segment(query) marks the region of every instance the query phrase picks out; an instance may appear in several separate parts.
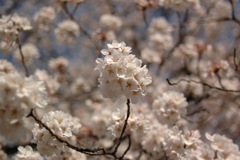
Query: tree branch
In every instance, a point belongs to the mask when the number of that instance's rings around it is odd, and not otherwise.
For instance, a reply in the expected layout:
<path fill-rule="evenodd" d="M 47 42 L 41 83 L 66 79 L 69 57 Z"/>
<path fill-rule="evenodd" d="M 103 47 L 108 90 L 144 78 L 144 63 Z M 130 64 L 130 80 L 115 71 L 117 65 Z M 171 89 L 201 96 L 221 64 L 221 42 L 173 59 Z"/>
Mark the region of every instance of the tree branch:
<path fill-rule="evenodd" d="M 170 85 L 177 85 L 182 82 L 184 82 L 191 83 L 191 82 L 193 83 L 200 84 L 202 85 L 210 88 L 213 89 L 225 92 L 231 92 L 240 93 L 240 90 L 236 90 L 226 89 L 214 86 L 210 86 L 212 85 L 206 83 L 193 80 L 181 79 L 180 80 L 176 82 L 172 82 L 168 79 L 166 79 L 167 83 Z"/>
<path fill-rule="evenodd" d="M 29 72 L 25 62 L 25 58 L 22 51 L 22 44 L 21 46 L 20 40 L 17 34 L 16 44 L 17 42 L 18 46 L 18 47 L 21 58 L 21 62 L 23 66 L 25 72 L 25 76 L 28 77 L 29 76 Z"/>
<path fill-rule="evenodd" d="M 63 143 L 68 147 L 74 150 L 85 154 L 91 156 L 100 156 L 104 155 L 107 156 L 111 156 L 115 159 L 120 160 L 122 160 L 126 154 L 129 150 L 131 146 L 131 139 L 130 135 L 127 136 L 128 140 L 128 146 L 122 155 L 119 157 L 116 155 L 119 147 L 123 141 L 124 139 L 124 134 L 126 130 L 128 122 L 128 119 L 130 115 L 130 101 L 131 100 L 127 99 L 127 114 L 122 131 L 117 143 L 112 152 L 107 152 L 106 149 L 102 148 L 95 148 L 91 149 L 87 148 L 81 148 L 77 147 L 62 139 L 57 135 L 46 125 L 42 122 L 37 117 L 34 113 L 33 109 L 31 109 L 30 113 L 26 116 L 28 117 L 32 117 L 38 124 L 42 126 L 54 137 L 60 142 Z"/>

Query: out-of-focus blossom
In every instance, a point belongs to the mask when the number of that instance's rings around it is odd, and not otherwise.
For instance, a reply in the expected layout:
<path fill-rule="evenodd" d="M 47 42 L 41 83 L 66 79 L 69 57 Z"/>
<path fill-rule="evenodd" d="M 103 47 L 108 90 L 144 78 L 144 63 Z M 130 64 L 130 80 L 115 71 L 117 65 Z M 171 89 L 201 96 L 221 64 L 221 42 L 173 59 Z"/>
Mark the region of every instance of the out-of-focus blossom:
<path fill-rule="evenodd" d="M 15 67 L 12 65 L 12 63 L 6 60 L 2 59 L 0 59 L 0 72 L 3 72 L 8 74 L 8 73 L 16 71 Z"/>
<path fill-rule="evenodd" d="M 159 5 L 164 7 L 173 9 L 178 11 L 181 10 L 179 11 L 186 9 L 196 6 L 200 5 L 199 4 L 199 0 L 159 0 Z"/>
<path fill-rule="evenodd" d="M 121 27 L 122 25 L 122 20 L 118 17 L 114 15 L 109 14 L 105 14 L 101 16 L 100 21 L 101 26 L 106 28 L 107 29 L 115 30 Z"/>
<path fill-rule="evenodd" d="M 59 73 L 64 73 L 66 71 L 69 64 L 68 60 L 66 58 L 62 57 L 57 57 L 59 58 L 51 59 L 48 64 L 48 65 L 51 70 L 61 72 Z"/>
<path fill-rule="evenodd" d="M 0 35 L 3 41 L 10 43 L 15 41 L 19 33 L 23 31 L 30 30 L 32 29 L 31 25 L 28 19 L 24 17 L 19 16 L 18 14 L 15 14 L 11 16 L 3 16 L 0 20 Z"/>
<path fill-rule="evenodd" d="M 176 123 L 180 118 L 186 114 L 186 108 L 188 103 L 187 103 L 186 99 L 182 93 L 175 92 L 171 91 L 164 93 L 161 96 L 153 102 L 153 108 L 155 111 L 160 122 L 161 123 L 171 125 Z"/>
<path fill-rule="evenodd" d="M 28 44 L 24 44 L 22 47 L 22 55 L 23 53 L 25 63 L 29 65 L 32 64 L 32 63 L 34 59 L 38 59 L 40 56 L 39 52 L 37 48 L 34 44 L 30 43 L 26 43 Z M 21 63 L 22 59 L 21 55 L 19 50 L 16 50 L 14 53 L 14 58 Z"/>
<path fill-rule="evenodd" d="M 149 63 L 153 63 L 160 64 L 162 60 L 161 58 L 161 54 L 156 51 L 149 48 L 146 48 L 142 50 L 141 55 L 142 59 L 147 62 Z"/>
<path fill-rule="evenodd" d="M 40 28 L 44 30 L 49 30 L 51 23 L 54 19 L 56 15 L 55 12 L 54 8 L 50 7 L 43 7 L 41 10 L 34 15 L 34 19 L 39 27 Z"/>
<path fill-rule="evenodd" d="M 77 23 L 71 20 L 66 20 L 58 24 L 58 26 L 54 31 L 57 39 L 60 43 L 67 44 L 71 43 L 80 35 L 80 31 L 79 27 Z"/>

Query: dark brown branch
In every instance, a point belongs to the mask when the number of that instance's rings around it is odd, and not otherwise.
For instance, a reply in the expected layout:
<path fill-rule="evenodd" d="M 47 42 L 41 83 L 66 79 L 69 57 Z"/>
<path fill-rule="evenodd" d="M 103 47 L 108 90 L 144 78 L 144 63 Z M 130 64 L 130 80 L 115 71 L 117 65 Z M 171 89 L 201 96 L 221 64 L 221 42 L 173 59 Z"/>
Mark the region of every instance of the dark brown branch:
<path fill-rule="evenodd" d="M 119 158 L 120 160 L 124 159 L 124 157 L 129 150 L 130 150 L 131 146 L 131 139 L 130 135 L 126 136 L 128 137 L 128 146 L 121 157 Z"/>
<path fill-rule="evenodd" d="M 171 85 L 177 85 L 182 82 L 193 83 L 200 84 L 204 86 L 208 87 L 212 89 L 218 90 L 224 92 L 231 92 L 235 93 L 233 92 L 237 93 L 240 93 L 240 90 L 238 90 L 224 89 L 219 87 L 213 86 L 209 84 L 206 83 L 193 80 L 181 79 L 179 81 L 172 83 L 174 82 L 172 82 L 168 79 L 166 79 L 168 84 Z"/>
<path fill-rule="evenodd" d="M 235 11 L 234 4 L 233 0 L 229 0 L 231 7 L 231 14 L 232 20 L 239 24 L 240 26 L 240 21 L 236 18 Z"/>
<path fill-rule="evenodd" d="M 199 18 L 196 23 L 198 24 L 202 24 L 202 23 L 204 20 L 209 14 L 212 8 L 213 9 L 215 7 L 218 1 L 219 0 L 214 0 L 216 1 L 212 1 L 211 4 L 207 7 L 206 14 L 199 17 Z M 190 35 L 194 34 L 196 32 L 200 29 L 201 25 L 199 25 L 193 30 L 188 32 L 187 34 Z"/>
<path fill-rule="evenodd" d="M 225 89 L 224 84 L 223 86 L 222 80 L 218 72 L 215 73 L 215 74 L 218 80 L 218 82 L 222 89 Z"/>
<path fill-rule="evenodd" d="M 214 21 L 220 22 L 231 21 L 237 23 L 239 26 L 240 24 L 240 20 L 239 20 L 235 18 L 234 18 L 230 17 L 232 18 L 226 17 L 224 18 L 217 19 Z M 214 20 L 214 19 L 213 18 L 213 20 Z"/>
<path fill-rule="evenodd" d="M 75 5 L 73 10 L 71 14 L 72 15 L 74 15 L 76 12 L 81 3 L 79 3 Z"/>
<path fill-rule="evenodd" d="M 231 6 L 231 17 L 219 18 L 221 19 L 215 20 L 219 22 L 224 21 L 232 21 L 238 24 L 239 26 L 240 24 L 240 20 L 238 20 L 235 14 L 234 2 L 231 0 L 229 0 L 229 2 Z"/>
<path fill-rule="evenodd" d="M 38 119 L 35 115 L 33 111 L 33 110 L 32 108 L 30 113 L 29 113 L 27 117 L 31 117 L 34 118 L 35 121 L 42 126 L 54 137 L 60 142 L 66 144 L 66 146 L 72 149 L 85 154 L 92 156 L 103 155 L 107 154 L 103 148 L 87 149 L 89 148 L 79 148 L 62 139 L 57 135 L 46 125 Z M 101 153 L 96 153 L 96 152 L 100 152 Z"/>
<path fill-rule="evenodd" d="M 127 99 L 127 114 L 124 124 L 123 128 L 121 132 L 121 134 L 118 140 L 118 142 L 114 149 L 113 153 L 115 154 L 117 151 L 123 139 L 124 134 L 127 127 L 128 121 L 128 119 L 130 115 L 130 101 L 131 100 Z"/>
<path fill-rule="evenodd" d="M 130 115 L 130 101 L 131 100 L 127 99 L 127 114 L 122 131 L 117 143 L 112 152 L 108 152 L 103 148 L 95 148 L 91 149 L 87 148 L 79 148 L 62 139 L 51 130 L 51 129 L 35 116 L 33 109 L 31 109 L 31 112 L 26 116 L 28 117 L 32 117 L 37 123 L 43 127 L 54 137 L 60 142 L 65 144 L 68 147 L 76 151 L 86 154 L 90 156 L 103 156 L 103 155 L 107 156 L 111 156 L 115 159 L 120 160 L 122 160 L 126 154 L 129 150 L 131 146 L 131 139 L 130 135 L 127 136 L 128 140 L 128 146 L 122 155 L 119 158 L 116 154 L 118 150 L 119 147 L 124 140 L 125 138 L 124 134 L 126 130 L 128 122 L 128 119 Z"/>
<path fill-rule="evenodd" d="M 184 34 L 184 25 L 187 23 L 189 15 L 189 11 L 187 9 L 184 14 L 184 16 L 182 21 L 180 20 L 181 18 L 181 16 L 179 12 L 177 12 L 178 20 L 179 21 L 178 24 L 178 40 L 174 46 L 169 50 L 166 56 L 166 58 L 169 58 L 177 47 L 184 42 L 185 38 L 186 38 L 187 34 Z"/>
<path fill-rule="evenodd" d="M 21 62 L 23 66 L 25 72 L 25 76 L 28 77 L 29 76 L 29 72 L 25 62 L 25 58 L 22 51 L 22 47 L 19 37 L 17 36 L 16 42 L 18 46 L 19 51 L 21 58 Z"/>

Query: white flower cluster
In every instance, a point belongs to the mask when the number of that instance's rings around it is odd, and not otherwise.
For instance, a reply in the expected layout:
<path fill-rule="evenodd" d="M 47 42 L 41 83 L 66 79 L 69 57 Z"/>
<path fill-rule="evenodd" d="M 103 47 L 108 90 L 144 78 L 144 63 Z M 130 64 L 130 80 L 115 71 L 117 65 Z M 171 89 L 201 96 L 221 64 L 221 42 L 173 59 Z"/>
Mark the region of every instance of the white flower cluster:
<path fill-rule="evenodd" d="M 146 134 L 141 141 L 142 148 L 153 155 L 153 157 L 157 157 L 152 159 L 158 159 L 162 156 L 160 152 L 162 150 L 163 146 L 164 139 L 166 134 L 167 134 L 168 129 L 166 125 L 164 126 L 158 123 L 151 122 L 151 128 Z"/>
<path fill-rule="evenodd" d="M 199 131 L 186 131 L 184 132 L 180 130 L 177 126 L 173 126 L 175 127 L 168 129 L 168 131 L 166 133 L 165 138 L 163 143 L 164 149 L 167 155 L 170 159 L 184 159 L 186 154 L 186 151 L 193 149 L 194 149 L 201 144 L 202 144 L 202 140 L 201 142 L 200 138 L 201 137 Z"/>
<path fill-rule="evenodd" d="M 24 147 L 20 146 L 19 148 L 18 146 L 18 153 L 14 156 L 14 160 L 44 160 L 44 159 L 40 154 L 39 152 L 35 151 L 34 152 L 31 146 L 28 146 Z"/>
<path fill-rule="evenodd" d="M 131 135 L 137 139 L 139 140 L 145 133 L 148 129 L 148 123 L 146 119 L 144 119 L 144 116 L 140 114 L 131 113 L 128 119 L 127 127 L 125 132 L 126 132 L 127 135 Z M 108 131 L 109 129 L 114 137 L 119 137 L 122 131 L 122 129 L 124 125 L 126 117 L 126 114 L 121 112 L 122 111 L 119 111 L 112 114 L 112 118 L 110 124 L 112 124 L 109 128 L 108 126 Z"/>
<path fill-rule="evenodd" d="M 205 69 L 204 67 L 202 73 L 203 77 L 214 77 L 216 73 L 220 75 L 221 76 L 225 77 L 229 77 L 230 73 L 231 75 L 231 70 L 229 62 L 225 60 L 220 60 L 216 61 L 211 61 L 207 62 L 207 65 L 205 65 Z"/>
<path fill-rule="evenodd" d="M 149 33 L 152 34 L 160 33 L 163 34 L 169 34 L 173 31 L 173 27 L 169 24 L 165 18 L 154 18 L 151 22 L 150 26 L 148 30 Z"/>
<path fill-rule="evenodd" d="M 97 111 L 94 115 L 92 119 L 91 126 L 93 134 L 94 135 L 96 135 L 98 137 L 102 137 L 106 135 L 106 132 L 109 124 L 109 120 L 111 117 L 112 113 L 108 108 L 106 109 L 102 109 L 101 112 Z"/>
<path fill-rule="evenodd" d="M 206 133 L 206 138 L 209 140 L 210 144 L 202 142 L 197 144 L 194 148 L 190 148 L 187 150 L 185 150 L 185 154 L 184 159 L 189 160 L 214 160 L 212 159 L 221 160 L 240 160 L 240 154 L 239 147 L 235 144 L 232 141 L 232 140 L 225 137 L 217 134 L 211 135 L 208 133 Z"/>
<path fill-rule="evenodd" d="M 0 73 L 0 100 L 1 120 L 5 119 L 11 122 L 16 121 L 20 119 L 24 116 L 28 114 L 31 108 L 33 108 L 37 107 L 42 108 L 46 107 L 47 103 L 47 96 L 45 86 L 43 82 L 39 80 L 37 76 L 34 75 L 27 78 L 23 78 L 21 75 L 16 72 L 15 72 L 7 74 L 5 73 Z"/>
<path fill-rule="evenodd" d="M 28 65 L 32 64 L 32 63 L 34 59 L 38 59 L 40 56 L 38 49 L 34 44 L 31 43 L 27 43 L 22 46 L 22 51 L 24 58 L 25 63 Z M 21 53 L 20 55 L 19 50 L 16 50 L 14 53 L 14 57 L 17 61 L 21 62 L 22 58 L 21 57 Z"/>
<path fill-rule="evenodd" d="M 171 33 L 172 35 L 173 27 L 163 18 L 156 18 L 152 20 L 150 26 L 148 30 L 149 36 L 149 42 L 148 47 L 142 50 L 141 55 L 144 60 L 151 63 L 151 62 L 160 64 L 162 60 L 162 55 L 173 46 L 173 39 Z"/>
<path fill-rule="evenodd" d="M 12 142 L 18 141 L 20 136 L 22 136 L 22 133 L 26 134 L 26 131 L 24 131 L 25 124 L 24 117 L 29 113 L 31 108 L 42 108 L 46 107 L 47 103 L 47 95 L 44 83 L 38 79 L 37 75 L 30 76 L 29 78 L 25 78 L 16 72 L 13 71 L 8 74 L 4 72 L 0 72 L 0 118 L 1 116 L 0 123 L 1 127 L 0 128 L 0 135 Z M 21 140 L 24 140 L 23 136 Z"/>
<path fill-rule="evenodd" d="M 72 117 L 72 116 L 61 111 L 52 111 L 44 115 L 43 119 L 40 121 L 50 128 L 52 132 L 60 138 L 68 142 L 73 145 L 76 145 L 76 138 L 75 134 L 77 134 L 78 133 L 81 126 L 79 119 L 75 118 Z M 55 156 L 59 157 L 61 154 L 61 152 L 67 151 L 70 149 L 64 145 L 66 144 L 60 143 L 56 138 L 49 133 L 49 131 L 44 128 L 39 126 L 39 124 L 35 124 L 35 126 L 33 130 L 32 129 L 34 138 L 32 142 L 37 143 L 37 148 L 40 153 L 49 157 Z"/>
<path fill-rule="evenodd" d="M 230 18 L 231 16 L 231 9 L 232 11 L 231 7 L 230 3 L 229 3 L 226 1 L 222 0 L 218 0 L 218 1 L 214 7 L 211 11 L 208 17 L 211 21 L 211 19 L 226 18 L 226 17 Z"/>
<path fill-rule="evenodd" d="M 21 32 L 23 31 L 32 29 L 30 23 L 27 18 L 23 17 L 18 16 L 20 15 L 15 14 L 11 16 L 3 16 L 0 20 L 0 36 L 1 36 L 3 41 L 7 43 L 10 42 L 12 42 L 16 40 L 16 36 Z"/>
<path fill-rule="evenodd" d="M 171 34 L 173 30 L 172 26 L 165 20 L 167 19 L 161 18 L 156 18 L 154 19 L 153 19 L 150 25 L 149 30 L 149 39 L 150 47 L 153 48 L 158 51 L 166 51 L 170 49 L 172 47 L 173 43 L 173 39 Z"/>
<path fill-rule="evenodd" d="M 199 0 L 159 0 L 159 5 L 164 7 L 173 9 L 178 11 L 181 10 L 187 9 L 193 6 L 195 6 L 199 4 Z"/>
<path fill-rule="evenodd" d="M 7 73 L 7 74 L 11 72 L 15 72 L 15 66 L 14 68 L 13 64 L 6 60 L 2 59 L 0 59 L 0 72 L 2 72 Z"/>
<path fill-rule="evenodd" d="M 52 95 L 57 92 L 60 87 L 60 83 L 58 82 L 57 77 L 50 75 L 44 70 L 36 70 L 35 74 L 39 77 L 40 80 L 44 81 L 46 85 L 46 89 L 49 95 Z"/>
<path fill-rule="evenodd" d="M 73 42 L 80 34 L 80 32 L 79 27 L 77 23 L 71 20 L 64 20 L 63 22 L 59 23 L 57 28 L 54 30 L 57 40 L 61 43 L 68 44 Z"/>
<path fill-rule="evenodd" d="M 122 25 L 122 20 L 118 17 L 114 15 L 109 14 L 105 14 L 101 16 L 100 21 L 101 26 L 107 29 L 115 30 L 121 27 Z"/>
<path fill-rule="evenodd" d="M 51 70 L 60 72 L 61 73 L 65 72 L 67 69 L 68 66 L 69 68 L 69 61 L 64 57 L 58 57 L 54 59 L 50 59 L 48 63 L 48 66 Z"/>
<path fill-rule="evenodd" d="M 117 41 L 113 41 L 112 44 L 108 44 L 108 49 L 104 49 L 100 52 L 106 57 L 102 58 L 98 58 L 96 61 L 97 65 L 98 65 L 96 69 L 100 71 L 100 76 L 98 80 L 100 83 L 100 90 L 105 98 L 109 98 L 116 99 L 120 96 L 123 95 L 128 98 L 130 98 L 133 103 L 135 103 L 145 95 L 145 87 L 152 82 L 152 78 L 148 74 L 148 70 L 145 65 L 142 68 L 142 61 L 138 59 L 133 55 L 131 55 L 131 47 L 127 46 L 124 42 L 118 43 Z"/>
<path fill-rule="evenodd" d="M 157 117 L 162 124 L 166 124 L 171 125 L 175 124 L 177 121 L 181 119 L 181 116 L 184 116 L 186 113 L 186 108 L 188 104 L 183 94 L 181 93 L 176 92 L 172 91 L 170 91 L 163 93 L 162 96 L 161 96 L 153 102 L 153 108 L 157 115 Z"/>
<path fill-rule="evenodd" d="M 44 30 L 48 30 L 52 21 L 53 21 L 56 16 L 56 14 L 54 8 L 50 7 L 43 7 L 41 10 L 34 15 L 34 19 L 39 27 L 40 28 Z"/>
<path fill-rule="evenodd" d="M 69 149 L 69 151 L 62 153 L 61 152 L 61 157 L 57 156 L 48 157 L 48 160 L 87 160 L 87 156 L 84 154 L 71 149 Z"/>
<path fill-rule="evenodd" d="M 215 152 L 218 159 L 233 160 L 233 159 L 238 160 L 240 159 L 240 154 L 239 147 L 235 144 L 234 144 L 232 140 L 227 138 L 227 137 L 216 134 L 215 134 L 211 136 L 210 134 L 206 133 L 206 138 L 210 141 L 210 145 L 211 147 Z"/>

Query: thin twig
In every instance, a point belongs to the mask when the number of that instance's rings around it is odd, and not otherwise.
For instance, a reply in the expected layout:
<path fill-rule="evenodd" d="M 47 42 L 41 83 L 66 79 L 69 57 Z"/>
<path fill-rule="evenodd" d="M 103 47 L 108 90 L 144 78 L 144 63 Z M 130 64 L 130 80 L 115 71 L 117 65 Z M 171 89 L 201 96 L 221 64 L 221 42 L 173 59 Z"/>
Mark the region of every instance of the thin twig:
<path fill-rule="evenodd" d="M 126 136 L 128 137 L 128 146 L 126 150 L 124 151 L 123 155 L 119 158 L 120 160 L 124 159 L 124 157 L 131 147 L 131 139 L 130 135 Z"/>
<path fill-rule="evenodd" d="M 65 3 L 64 2 L 61 6 L 63 10 L 70 19 L 78 24 L 79 28 L 84 35 L 88 38 L 96 50 L 101 50 L 98 45 L 93 42 L 91 34 L 84 28 L 81 24 L 77 23 L 76 19 L 75 19 L 73 14 L 70 13 L 67 7 L 67 4 Z"/>
<path fill-rule="evenodd" d="M 16 42 L 18 45 L 19 52 L 21 57 L 21 62 L 23 66 L 25 72 L 25 76 L 28 77 L 29 76 L 29 72 L 25 62 L 25 58 L 22 51 L 22 45 L 21 45 L 19 37 L 17 36 Z"/>
<path fill-rule="evenodd" d="M 206 83 L 193 80 L 181 79 L 178 81 L 173 83 L 172 81 L 171 83 L 169 79 L 166 79 L 168 84 L 171 85 L 177 85 L 182 82 L 184 82 L 191 83 L 191 82 L 193 83 L 200 84 L 202 85 L 210 88 L 213 89 L 225 92 L 231 92 L 240 93 L 240 90 L 235 90 L 227 89 L 219 88 L 221 87 L 212 86 Z"/>
<path fill-rule="evenodd" d="M 234 4 L 233 0 L 229 0 L 229 1 L 231 8 L 231 17 L 227 17 L 218 19 L 216 21 L 220 22 L 225 21 L 232 21 L 238 24 L 239 26 L 240 24 L 240 20 L 238 20 L 235 14 L 235 11 Z"/>
<path fill-rule="evenodd" d="M 116 153 L 123 139 L 124 134 L 127 127 L 128 121 L 128 119 L 130 115 L 130 101 L 131 100 L 127 99 L 127 114 L 124 124 L 120 137 L 119 137 L 117 145 L 116 145 L 114 150 L 113 153 Z"/>
<path fill-rule="evenodd" d="M 146 13 L 146 9 L 144 10 L 145 9 L 141 10 L 144 23 L 145 23 L 146 27 L 148 27 L 147 17 Z"/>
<path fill-rule="evenodd" d="M 71 14 L 72 15 L 74 15 L 76 12 L 81 3 L 79 3 L 75 5 L 73 10 Z"/>
<path fill-rule="evenodd" d="M 215 73 L 215 74 L 218 80 L 218 82 L 222 89 L 225 89 L 224 84 L 223 86 L 222 80 L 218 72 Z"/>
<path fill-rule="evenodd" d="M 234 4 L 233 0 L 229 0 L 231 7 L 231 12 L 232 10 L 231 14 L 232 20 L 239 24 L 240 26 L 240 22 L 236 17 L 235 11 Z"/>
<path fill-rule="evenodd" d="M 35 115 L 33 111 L 33 110 L 32 108 L 30 113 L 29 113 L 27 117 L 31 117 L 34 118 L 35 121 L 42 126 L 54 137 L 60 142 L 66 144 L 66 146 L 67 146 L 72 149 L 82 153 L 86 154 L 90 156 L 105 155 L 106 153 L 104 149 L 102 148 L 86 149 L 88 148 L 79 148 L 62 139 L 57 135 L 46 125 L 38 119 Z M 101 153 L 96 153 L 96 152 L 100 152 Z"/>
<path fill-rule="evenodd" d="M 184 26 L 184 24 L 186 24 L 188 20 L 189 11 L 187 9 L 184 14 L 183 20 L 181 22 L 180 18 L 180 14 L 181 13 L 177 12 L 178 20 L 178 39 L 177 41 L 171 49 L 167 51 L 167 52 L 164 56 L 161 63 L 159 63 L 157 71 L 157 75 L 159 75 L 161 70 L 161 67 L 167 62 L 167 58 L 168 60 L 172 55 L 176 48 L 180 46 L 184 41 L 187 35 L 188 34 L 183 34 Z"/>

